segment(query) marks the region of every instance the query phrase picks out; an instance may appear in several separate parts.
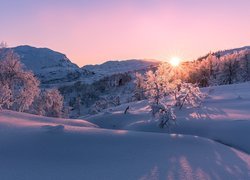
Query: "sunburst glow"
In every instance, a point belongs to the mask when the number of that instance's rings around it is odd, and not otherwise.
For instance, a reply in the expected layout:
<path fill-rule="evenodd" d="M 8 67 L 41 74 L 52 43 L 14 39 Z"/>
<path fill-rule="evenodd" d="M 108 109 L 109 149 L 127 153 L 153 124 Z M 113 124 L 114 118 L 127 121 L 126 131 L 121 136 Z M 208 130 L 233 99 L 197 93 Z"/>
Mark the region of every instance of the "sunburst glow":
<path fill-rule="evenodd" d="M 182 60 L 178 57 L 172 57 L 170 60 L 170 64 L 175 67 L 179 66 L 179 65 L 181 61 Z"/>

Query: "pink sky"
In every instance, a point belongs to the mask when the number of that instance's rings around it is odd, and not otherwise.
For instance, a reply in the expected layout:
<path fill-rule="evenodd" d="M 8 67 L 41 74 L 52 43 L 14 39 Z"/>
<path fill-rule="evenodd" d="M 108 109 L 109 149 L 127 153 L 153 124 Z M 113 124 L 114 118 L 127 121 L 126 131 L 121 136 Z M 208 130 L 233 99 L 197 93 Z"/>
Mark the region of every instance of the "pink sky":
<path fill-rule="evenodd" d="M 87 64 L 92 64 L 101 63 L 108 60 L 143 58 L 167 60 L 172 56 L 179 56 L 185 60 L 191 60 L 205 54 L 210 51 L 232 48 L 250 45 L 250 0 L 181 0 L 177 1 L 165 0 L 98 0 L 77 0 L 67 1 L 45 0 L 41 2 L 29 0 L 12 0 L 8 1 L 0 0 L 0 20 L 1 24 L 0 39 L 7 42 L 11 46 L 15 46 L 25 44 L 38 47 L 47 47 L 65 54 L 75 63 L 81 66 Z"/>

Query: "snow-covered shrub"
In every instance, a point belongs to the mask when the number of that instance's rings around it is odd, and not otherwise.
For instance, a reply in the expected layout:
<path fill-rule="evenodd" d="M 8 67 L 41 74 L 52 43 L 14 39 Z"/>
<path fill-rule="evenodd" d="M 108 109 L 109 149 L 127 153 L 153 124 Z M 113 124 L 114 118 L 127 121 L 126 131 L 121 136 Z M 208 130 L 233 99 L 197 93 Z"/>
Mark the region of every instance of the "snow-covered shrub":
<path fill-rule="evenodd" d="M 151 105 L 152 113 L 153 117 L 157 119 L 159 123 L 159 126 L 160 128 L 169 127 L 176 124 L 176 116 L 174 112 L 174 110 L 171 105 L 164 106 L 166 105 L 159 103 L 161 104 L 153 104 Z"/>
<path fill-rule="evenodd" d="M 153 117 L 157 117 L 155 116 L 163 109 L 165 109 L 165 106 L 162 104 L 161 103 L 157 104 L 153 103 L 152 105 L 151 103 L 151 112 Z"/>
<path fill-rule="evenodd" d="M 181 83 L 179 87 L 178 85 L 178 91 L 176 91 L 173 95 L 173 93 L 171 94 L 173 99 L 174 99 L 174 105 L 179 107 L 180 110 L 182 108 L 185 103 L 187 106 L 196 107 L 200 106 L 203 101 L 205 97 L 205 94 L 201 92 L 199 87 L 197 85 L 190 83 Z"/>
<path fill-rule="evenodd" d="M 13 51 L 9 50 L 7 51 L 6 51 L 4 56 L 0 58 L 0 84 L 6 89 L 4 90 L 9 89 L 11 92 L 11 102 L 8 104 L 10 109 L 18 111 L 21 111 L 28 110 L 30 106 L 33 102 L 35 97 L 39 94 L 39 81 L 35 78 L 33 73 L 29 71 L 25 71 L 18 57 Z"/>

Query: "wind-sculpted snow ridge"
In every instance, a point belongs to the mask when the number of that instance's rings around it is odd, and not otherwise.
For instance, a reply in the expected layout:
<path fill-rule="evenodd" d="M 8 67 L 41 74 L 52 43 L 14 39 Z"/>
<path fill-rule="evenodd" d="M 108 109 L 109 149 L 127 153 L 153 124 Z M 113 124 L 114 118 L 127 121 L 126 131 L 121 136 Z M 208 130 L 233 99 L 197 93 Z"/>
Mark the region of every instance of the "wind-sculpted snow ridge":
<path fill-rule="evenodd" d="M 58 179 L 62 180 L 97 179 L 121 180 L 134 179 L 211 179 L 250 179 L 250 156 L 234 149 L 213 141 L 195 136 L 172 134 L 165 134 L 145 132 L 137 132 L 121 130 L 111 130 L 101 129 L 84 121 L 81 123 L 75 120 L 71 120 L 73 124 L 67 124 L 68 120 L 47 118 L 9 111 L 2 111 L 0 115 L 0 179 L 7 180 L 9 179 L 14 180 L 51 180 Z"/>

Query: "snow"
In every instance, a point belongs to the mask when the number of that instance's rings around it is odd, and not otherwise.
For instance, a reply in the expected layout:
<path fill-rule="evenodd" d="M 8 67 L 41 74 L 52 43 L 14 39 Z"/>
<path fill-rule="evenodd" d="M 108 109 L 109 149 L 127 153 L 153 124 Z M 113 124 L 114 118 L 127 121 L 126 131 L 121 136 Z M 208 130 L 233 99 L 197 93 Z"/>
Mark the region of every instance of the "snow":
<path fill-rule="evenodd" d="M 82 179 L 186 179 L 248 179 L 250 176 L 250 156 L 246 154 L 234 149 L 213 141 L 195 136 L 172 134 L 148 133 L 119 130 L 108 130 L 99 128 L 79 126 L 72 127 L 66 123 L 61 122 L 62 125 L 56 124 L 62 119 L 52 119 L 8 111 L 2 111 L 0 119 L 0 178 L 4 180 L 10 179 L 27 180 L 43 180 L 58 179 L 62 180 L 67 179 L 75 180 Z M 56 125 L 41 125 L 51 123 Z M 84 120 L 82 125 L 87 125 Z"/>
<path fill-rule="evenodd" d="M 44 127 L 61 125 L 67 127 L 65 128 L 80 127 L 98 127 L 98 126 L 94 124 L 87 121 L 76 119 L 69 119 L 55 118 L 39 116 L 25 113 L 13 112 L 15 111 L 2 110 L 4 111 L 0 111 L 0 124 L 1 122 L 0 130 L 4 130 L 3 126 L 11 128 L 33 127 L 40 127 L 44 126 Z"/>
<path fill-rule="evenodd" d="M 250 102 L 249 83 L 228 86 L 220 86 L 202 90 L 210 93 L 203 104 L 203 108 L 186 108 L 176 111 L 178 121 L 178 125 L 170 129 L 160 129 L 150 115 L 150 109 L 147 100 L 122 105 L 93 116 L 84 117 L 85 120 L 52 118 L 4 110 L 0 112 L 0 180 L 14 179 L 23 180 L 40 180 L 69 179 L 73 180 L 84 179 L 138 179 L 142 180 L 147 179 L 250 179 L 250 148 L 249 141 L 250 117 L 249 112 Z M 122 112 L 130 105 L 128 115 Z"/>
<path fill-rule="evenodd" d="M 188 108 L 180 110 L 176 109 L 177 122 L 177 126 L 173 126 L 170 130 L 171 133 L 194 135 L 211 139 L 241 150 L 250 154 L 250 145 L 247 138 L 250 134 L 249 130 L 250 128 L 250 115 L 249 111 L 250 103 L 250 95 L 249 91 L 250 87 L 250 83 L 244 83 L 242 84 L 226 85 L 203 89 L 204 92 L 210 92 L 202 106 L 202 108 Z M 169 129 L 160 129 L 156 121 L 152 117 L 150 113 L 150 108 L 147 101 L 145 99 L 144 101 L 127 104 L 122 105 L 107 112 L 84 118 L 98 125 L 103 128 L 114 129 L 120 129 L 137 131 L 152 132 L 168 133 Z M 126 115 L 122 113 L 129 104 L 130 106 L 129 114 Z"/>

